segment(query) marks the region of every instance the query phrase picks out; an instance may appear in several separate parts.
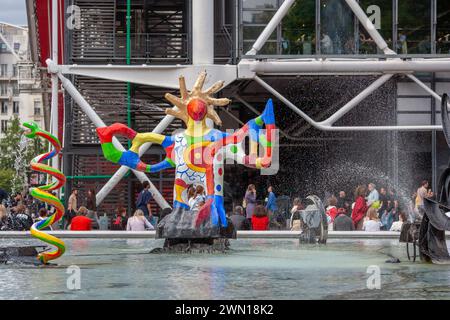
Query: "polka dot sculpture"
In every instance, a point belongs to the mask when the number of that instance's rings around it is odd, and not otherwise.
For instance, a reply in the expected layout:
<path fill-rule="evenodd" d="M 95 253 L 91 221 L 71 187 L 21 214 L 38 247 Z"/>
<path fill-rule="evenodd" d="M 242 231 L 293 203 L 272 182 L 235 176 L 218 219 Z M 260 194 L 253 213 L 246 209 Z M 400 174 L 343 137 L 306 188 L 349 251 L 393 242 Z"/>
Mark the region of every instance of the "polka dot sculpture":
<path fill-rule="evenodd" d="M 206 90 L 202 89 L 206 76 L 206 72 L 202 72 L 196 81 L 192 91 L 187 90 L 184 78 L 180 76 L 180 98 L 167 93 L 164 97 L 176 107 L 167 109 L 166 113 L 183 120 L 187 127 L 182 131 L 169 136 L 153 133 L 138 133 L 125 125 L 117 123 L 107 127 L 98 128 L 97 133 L 99 137 L 104 155 L 110 161 L 144 172 L 152 173 L 175 167 L 174 198 L 173 207 L 189 210 L 187 195 L 187 189 L 189 185 L 202 185 L 206 192 L 206 200 L 204 205 L 200 208 L 196 217 L 195 225 L 199 226 L 204 220 L 210 218 L 213 225 L 227 226 L 227 222 L 223 202 L 224 161 L 235 161 L 240 164 L 257 169 L 266 168 L 271 165 L 275 125 L 272 100 L 269 99 L 262 114 L 256 118 L 251 120 L 234 133 L 225 132 L 206 126 L 206 119 L 210 118 L 219 127 L 222 123 L 213 106 L 224 106 L 230 103 L 230 99 L 222 98 L 218 99 L 210 97 L 224 86 L 222 81 L 216 83 Z M 165 149 L 166 157 L 162 162 L 150 165 L 141 161 L 139 157 L 139 150 L 143 143 L 159 144 Z M 132 141 L 130 149 L 123 152 L 117 149 L 113 143 L 113 136 L 123 136 Z M 249 154 L 245 154 L 245 137 L 249 135 Z M 264 151 L 258 150 L 261 146 Z"/>

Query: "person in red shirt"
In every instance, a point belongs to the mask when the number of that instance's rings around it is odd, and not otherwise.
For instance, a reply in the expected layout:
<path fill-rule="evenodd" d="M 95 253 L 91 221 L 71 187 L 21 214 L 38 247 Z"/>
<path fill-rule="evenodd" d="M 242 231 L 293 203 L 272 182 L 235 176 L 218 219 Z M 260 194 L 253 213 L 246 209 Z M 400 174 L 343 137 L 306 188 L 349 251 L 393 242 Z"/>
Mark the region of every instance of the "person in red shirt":
<path fill-rule="evenodd" d="M 366 188 L 363 186 L 358 186 L 355 192 L 355 198 L 356 198 L 354 207 L 352 213 L 351 217 L 353 221 L 355 228 L 355 230 L 362 230 L 364 219 L 365 216 L 368 208 L 367 207 L 365 197 L 366 192 Z"/>
<path fill-rule="evenodd" d="M 92 230 L 92 220 L 89 218 L 85 216 L 88 212 L 87 208 L 82 206 L 83 207 L 80 207 L 77 213 L 77 216 L 72 219 L 71 224 L 69 229 L 72 231 L 88 231 Z"/>
<path fill-rule="evenodd" d="M 336 206 L 337 204 L 337 198 L 334 196 L 333 196 L 328 199 L 328 206 L 326 209 L 326 213 L 331 219 L 331 223 L 333 223 L 335 218 L 337 215 L 338 211 Z"/>
<path fill-rule="evenodd" d="M 269 218 L 265 207 L 261 205 L 257 205 L 255 209 L 253 215 L 251 219 L 252 230 L 262 231 L 265 230 L 269 230 Z"/>

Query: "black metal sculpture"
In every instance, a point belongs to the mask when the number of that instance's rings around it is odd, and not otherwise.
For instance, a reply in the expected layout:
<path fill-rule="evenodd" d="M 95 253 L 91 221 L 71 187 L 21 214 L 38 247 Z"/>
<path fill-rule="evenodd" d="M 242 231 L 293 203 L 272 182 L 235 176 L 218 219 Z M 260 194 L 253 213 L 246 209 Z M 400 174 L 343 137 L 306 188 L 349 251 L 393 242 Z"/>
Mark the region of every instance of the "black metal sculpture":
<path fill-rule="evenodd" d="M 420 257 L 422 261 L 430 262 L 440 264 L 450 264 L 450 256 L 448 251 L 446 242 L 445 231 L 450 231 L 450 218 L 445 214 L 450 211 L 450 162 L 448 167 L 441 176 L 439 186 L 438 201 L 427 199 L 424 200 L 424 206 L 423 215 L 418 232 L 418 244 Z M 444 94 L 442 98 L 441 111 L 441 115 L 444 135 L 448 145 L 450 148 L 450 119 L 448 113 L 448 95 Z"/>

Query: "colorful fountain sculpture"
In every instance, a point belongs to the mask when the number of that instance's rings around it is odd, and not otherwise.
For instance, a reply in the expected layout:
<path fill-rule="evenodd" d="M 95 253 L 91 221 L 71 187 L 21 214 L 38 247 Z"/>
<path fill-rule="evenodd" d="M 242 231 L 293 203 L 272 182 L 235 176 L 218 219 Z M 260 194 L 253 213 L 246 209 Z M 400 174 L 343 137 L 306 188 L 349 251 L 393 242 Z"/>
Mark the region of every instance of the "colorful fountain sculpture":
<path fill-rule="evenodd" d="M 22 125 L 28 129 L 24 132 L 26 137 L 31 138 L 41 137 L 50 142 L 54 149 L 46 153 L 37 156 L 31 160 L 31 166 L 32 170 L 47 174 L 55 179 L 55 180 L 45 185 L 33 188 L 30 188 L 30 194 L 35 198 L 55 207 L 55 213 L 44 219 L 33 224 L 30 230 L 32 236 L 56 247 L 53 251 L 44 251 L 39 253 L 37 257 L 41 263 L 46 264 L 50 261 L 58 258 L 64 254 L 66 248 L 64 242 L 56 237 L 48 234 L 41 230 L 59 221 L 62 217 L 64 213 L 64 206 L 58 197 L 49 192 L 60 188 L 66 183 L 66 176 L 58 170 L 44 163 L 42 163 L 58 155 L 61 150 L 61 145 L 57 137 L 39 128 L 37 124 L 33 122 L 27 122 Z"/>
<path fill-rule="evenodd" d="M 110 126 L 97 129 L 104 155 L 110 161 L 144 172 L 152 173 L 171 168 L 175 168 L 173 212 L 161 220 L 157 228 L 157 237 L 169 239 L 207 239 L 224 237 L 224 230 L 231 228 L 226 218 L 223 202 L 223 188 L 224 164 L 226 159 L 232 159 L 240 164 L 257 169 L 266 168 L 271 165 L 275 126 L 272 101 L 268 100 L 263 113 L 232 134 L 208 127 L 206 121 L 210 118 L 218 127 L 223 124 L 213 107 L 217 106 L 227 106 L 231 101 L 226 98 L 213 98 L 212 96 L 224 86 L 222 80 L 214 84 L 208 89 L 202 90 L 206 77 L 206 72 L 201 72 L 191 92 L 187 90 L 184 77 L 179 77 L 180 91 L 180 98 L 168 93 L 164 97 L 176 107 L 165 110 L 167 114 L 172 115 L 182 120 L 186 125 L 187 129 L 169 136 L 153 133 L 138 133 L 124 124 L 116 123 Z M 155 164 L 146 164 L 139 159 L 139 148 L 145 143 L 159 144 L 165 149 L 166 157 L 162 162 Z M 206 192 L 206 203 L 197 211 L 189 210 L 187 192 L 188 185 L 203 185 Z M 112 142 L 113 136 L 124 136 L 132 142 L 130 149 L 124 152 L 117 149 Z M 250 154 L 245 153 L 245 136 L 249 136 Z"/>

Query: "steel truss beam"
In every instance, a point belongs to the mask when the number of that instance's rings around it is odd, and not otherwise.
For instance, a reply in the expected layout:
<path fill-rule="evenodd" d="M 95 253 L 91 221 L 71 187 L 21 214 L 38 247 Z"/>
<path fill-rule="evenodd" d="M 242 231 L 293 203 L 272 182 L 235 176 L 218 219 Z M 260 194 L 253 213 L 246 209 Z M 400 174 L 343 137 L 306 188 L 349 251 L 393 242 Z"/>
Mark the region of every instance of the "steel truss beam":
<path fill-rule="evenodd" d="M 370 91 L 374 91 L 375 87 L 371 90 L 365 90 L 329 118 L 323 122 L 317 122 L 311 118 L 305 113 L 263 80 L 257 76 L 255 76 L 255 80 L 263 87 L 276 97 L 311 125 L 316 128 L 323 131 L 396 131 L 419 131 L 442 130 L 442 126 L 435 125 L 413 126 L 371 126 L 333 127 L 331 124 L 353 108 L 357 103 L 351 102 L 355 100 L 361 100 L 362 96 L 370 94 Z M 385 79 L 379 79 L 370 86 L 377 85 Z"/>
<path fill-rule="evenodd" d="M 385 73 L 401 73 L 424 72 L 446 72 L 450 71 L 450 59 L 420 59 L 410 60 L 392 59 L 375 61 L 354 59 L 353 60 L 335 59 L 327 59 L 319 60 L 307 59 L 309 60 L 285 61 L 245 61 L 239 66 L 242 68 L 247 68 L 247 70 L 240 70 L 240 73 L 248 72 L 261 75 L 264 74 L 320 74 L 327 73 L 331 74 L 362 73 L 378 74 Z"/>
<path fill-rule="evenodd" d="M 224 86 L 228 85 L 232 82 L 237 79 L 237 70 L 235 65 L 223 65 L 206 64 L 202 65 L 160 65 L 156 66 L 140 65 L 59 65 L 57 71 L 63 74 L 68 74 L 92 77 L 117 81 L 134 83 L 144 85 L 174 89 L 178 89 L 179 85 L 178 79 L 181 74 L 185 77 L 187 87 L 192 87 L 201 71 L 207 70 L 208 75 L 204 85 L 209 85 L 221 80 L 225 81 Z"/>

